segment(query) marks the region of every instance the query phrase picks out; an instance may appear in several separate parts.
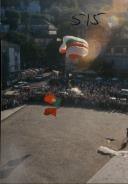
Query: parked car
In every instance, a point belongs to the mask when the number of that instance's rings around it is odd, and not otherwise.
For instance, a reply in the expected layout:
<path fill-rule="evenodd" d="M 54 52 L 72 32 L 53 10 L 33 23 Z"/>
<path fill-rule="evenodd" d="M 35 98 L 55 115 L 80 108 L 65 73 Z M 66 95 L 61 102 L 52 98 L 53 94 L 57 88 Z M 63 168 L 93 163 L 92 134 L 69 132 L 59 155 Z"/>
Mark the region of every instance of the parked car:
<path fill-rule="evenodd" d="M 16 84 L 21 85 L 28 85 L 28 82 L 24 81 L 20 81 Z"/>
<path fill-rule="evenodd" d="M 23 87 L 21 86 L 28 86 L 29 83 L 25 81 L 20 81 L 16 83 L 13 87 L 15 89 L 19 89 Z"/>
<path fill-rule="evenodd" d="M 128 100 L 128 89 L 121 89 L 120 96 L 123 98 L 127 98 Z"/>
<path fill-rule="evenodd" d="M 14 85 L 13 88 L 16 89 L 20 88 L 20 86 L 18 85 Z"/>
<path fill-rule="evenodd" d="M 43 78 L 43 77 L 39 75 L 35 77 L 36 82 L 37 81 L 41 81 Z"/>

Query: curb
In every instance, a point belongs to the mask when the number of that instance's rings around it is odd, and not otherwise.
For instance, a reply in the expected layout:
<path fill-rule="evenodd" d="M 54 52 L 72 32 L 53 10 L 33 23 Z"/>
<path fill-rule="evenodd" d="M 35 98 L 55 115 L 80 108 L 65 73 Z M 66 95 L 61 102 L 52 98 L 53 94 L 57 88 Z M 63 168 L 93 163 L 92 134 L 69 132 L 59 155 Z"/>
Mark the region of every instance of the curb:
<path fill-rule="evenodd" d="M 115 156 L 107 162 L 98 172 L 87 181 L 87 184 L 104 184 L 108 183 L 109 184 L 116 183 L 121 184 L 126 183 L 124 184 L 128 183 L 128 157 L 119 156 Z"/>
<path fill-rule="evenodd" d="M 27 105 L 24 105 L 20 107 L 16 110 L 8 115 L 2 119 L 2 114 L 1 117 L 1 122 L 7 119 L 14 114 L 25 107 Z"/>

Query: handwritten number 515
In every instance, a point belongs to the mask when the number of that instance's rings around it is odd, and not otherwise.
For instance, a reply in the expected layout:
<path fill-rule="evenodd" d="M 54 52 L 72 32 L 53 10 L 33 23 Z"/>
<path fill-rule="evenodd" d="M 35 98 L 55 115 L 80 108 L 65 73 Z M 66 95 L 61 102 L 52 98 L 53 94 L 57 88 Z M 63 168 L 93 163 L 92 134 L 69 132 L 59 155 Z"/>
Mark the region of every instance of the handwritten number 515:
<path fill-rule="evenodd" d="M 90 15 L 88 13 L 87 16 L 87 20 L 86 24 L 88 27 L 90 22 L 92 25 L 98 25 L 99 23 L 97 17 L 101 15 L 105 14 L 107 13 L 97 13 L 99 14 L 94 14 L 93 17 L 94 22 L 93 23 L 90 19 Z M 81 20 L 76 16 L 72 16 L 72 23 L 70 23 L 74 26 L 75 25 L 79 25 L 81 22 Z M 85 16 L 86 18 L 86 14 L 82 13 L 78 14 L 81 16 Z"/>

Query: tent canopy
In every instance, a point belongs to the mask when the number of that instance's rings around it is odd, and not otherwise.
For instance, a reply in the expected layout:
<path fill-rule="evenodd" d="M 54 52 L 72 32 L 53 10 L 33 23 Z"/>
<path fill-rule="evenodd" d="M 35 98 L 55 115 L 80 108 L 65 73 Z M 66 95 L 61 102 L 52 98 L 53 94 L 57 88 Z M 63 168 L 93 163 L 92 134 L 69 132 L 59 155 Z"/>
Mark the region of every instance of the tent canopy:
<path fill-rule="evenodd" d="M 18 95 L 20 94 L 16 91 L 7 91 L 7 93 L 6 91 L 4 95 L 7 96 L 11 96 Z"/>

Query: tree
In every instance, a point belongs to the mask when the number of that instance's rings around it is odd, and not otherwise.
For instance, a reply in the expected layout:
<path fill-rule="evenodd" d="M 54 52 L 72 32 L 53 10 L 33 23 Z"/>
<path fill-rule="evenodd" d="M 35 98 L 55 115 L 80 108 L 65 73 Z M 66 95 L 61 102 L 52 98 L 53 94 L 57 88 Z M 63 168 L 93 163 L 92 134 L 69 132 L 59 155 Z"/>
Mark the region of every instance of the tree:
<path fill-rule="evenodd" d="M 1 5 L 5 7 L 14 6 L 18 5 L 19 4 L 19 0 L 1 0 Z"/>
<path fill-rule="evenodd" d="M 62 62 L 62 58 L 59 52 L 59 48 L 60 44 L 59 42 L 56 42 L 56 40 L 53 40 L 47 47 L 45 50 L 45 59 L 46 65 L 52 69 L 54 68 L 55 69 L 57 67 L 61 66 L 63 61 Z"/>
<path fill-rule="evenodd" d="M 91 69 L 95 71 L 101 75 L 108 77 L 112 77 L 113 75 L 113 61 L 109 61 L 104 59 L 105 58 L 99 57 L 94 61 L 93 62 L 91 66 Z"/>
<path fill-rule="evenodd" d="M 21 68 L 25 67 L 23 66 L 26 65 L 28 67 L 38 67 L 43 65 L 44 59 L 44 52 L 43 48 L 36 44 L 32 38 L 28 40 L 27 39 L 27 35 L 20 33 L 15 32 L 11 32 L 7 34 L 6 38 L 3 38 L 10 42 L 18 44 L 20 46 L 21 56 Z"/>
<path fill-rule="evenodd" d="M 29 0 L 1 0 L 1 6 L 8 7 L 10 7 L 15 6 L 13 7 L 18 6 L 19 6 L 22 1 L 24 4 L 27 4 L 31 1 Z"/>
<path fill-rule="evenodd" d="M 8 62 L 8 56 L 6 52 L 2 52 L 2 56 L 1 60 L 2 58 L 1 65 L 2 70 L 1 68 L 2 76 L 1 74 L 2 80 L 2 87 L 3 89 L 7 87 L 8 73 L 9 73 L 8 68 L 9 63 Z"/>
<path fill-rule="evenodd" d="M 113 77 L 113 62 L 111 61 L 105 61 L 103 64 L 102 74 L 107 77 Z"/>
<path fill-rule="evenodd" d="M 6 22 L 5 23 L 10 25 L 10 30 L 16 30 L 16 28 L 17 28 L 20 17 L 19 13 L 16 11 L 6 11 L 5 15 L 6 17 Z"/>
<path fill-rule="evenodd" d="M 44 57 L 44 52 L 42 48 L 36 44 L 32 40 L 30 41 L 29 41 L 23 44 L 21 48 L 22 48 L 22 57 L 24 61 L 24 62 L 28 68 L 31 67 L 41 67 L 39 66 L 43 65 Z"/>
<path fill-rule="evenodd" d="M 27 39 L 26 35 L 24 34 L 12 31 L 10 31 L 6 36 L 4 39 L 13 43 L 15 43 L 21 45 L 25 43 Z"/>

